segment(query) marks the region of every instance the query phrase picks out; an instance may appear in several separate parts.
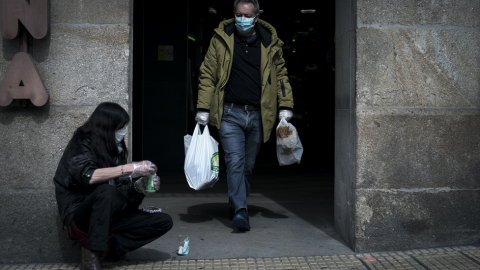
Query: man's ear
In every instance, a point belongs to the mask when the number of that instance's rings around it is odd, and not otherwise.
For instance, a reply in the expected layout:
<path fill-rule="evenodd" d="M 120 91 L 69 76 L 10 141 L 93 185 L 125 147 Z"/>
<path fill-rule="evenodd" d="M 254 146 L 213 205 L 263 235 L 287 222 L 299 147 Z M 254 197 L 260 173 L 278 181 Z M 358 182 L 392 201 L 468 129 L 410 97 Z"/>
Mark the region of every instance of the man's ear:
<path fill-rule="evenodd" d="M 257 23 L 260 16 L 260 13 L 258 13 L 254 21 L 254 23 Z"/>

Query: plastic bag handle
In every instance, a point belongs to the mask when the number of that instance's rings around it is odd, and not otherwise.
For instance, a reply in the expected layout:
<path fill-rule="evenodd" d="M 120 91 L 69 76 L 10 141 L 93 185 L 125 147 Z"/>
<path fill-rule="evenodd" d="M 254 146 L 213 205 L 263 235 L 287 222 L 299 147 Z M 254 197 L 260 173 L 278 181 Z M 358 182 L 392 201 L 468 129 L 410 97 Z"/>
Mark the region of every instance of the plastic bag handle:
<path fill-rule="evenodd" d="M 205 125 L 203 131 L 203 133 L 200 125 L 200 124 L 197 123 L 194 131 L 193 134 L 202 135 L 204 132 L 205 134 L 205 129 L 209 130 L 208 129 L 208 125 Z"/>

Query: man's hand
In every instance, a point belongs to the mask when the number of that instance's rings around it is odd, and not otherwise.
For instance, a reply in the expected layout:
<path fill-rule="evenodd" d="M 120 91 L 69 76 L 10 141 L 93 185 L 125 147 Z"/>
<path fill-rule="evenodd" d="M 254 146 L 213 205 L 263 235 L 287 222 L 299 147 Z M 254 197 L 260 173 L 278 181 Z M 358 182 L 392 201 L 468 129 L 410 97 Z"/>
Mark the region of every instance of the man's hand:
<path fill-rule="evenodd" d="M 293 114 L 292 110 L 280 110 L 279 113 L 279 117 L 280 119 L 283 118 L 288 122 L 289 122 L 293 115 Z"/>
<path fill-rule="evenodd" d="M 157 192 L 160 188 L 160 177 L 157 176 L 155 180 L 154 181 L 154 187 Z"/>
<path fill-rule="evenodd" d="M 210 112 L 198 111 L 196 115 L 195 120 L 201 125 L 207 125 L 209 122 L 210 121 L 209 116 Z"/>

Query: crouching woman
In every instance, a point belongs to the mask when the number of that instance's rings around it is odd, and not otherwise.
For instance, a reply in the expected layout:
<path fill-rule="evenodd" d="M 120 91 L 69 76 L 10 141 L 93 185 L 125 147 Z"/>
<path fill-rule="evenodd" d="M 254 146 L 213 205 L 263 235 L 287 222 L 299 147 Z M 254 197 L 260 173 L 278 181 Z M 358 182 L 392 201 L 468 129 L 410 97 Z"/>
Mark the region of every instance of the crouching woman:
<path fill-rule="evenodd" d="M 145 189 L 146 177 L 155 173 L 158 168 L 149 161 L 136 162 L 127 164 L 127 157 L 128 153 L 124 139 L 130 118 L 126 111 L 118 104 L 106 102 L 99 105 L 85 123 L 77 129 L 67 146 L 61 159 L 54 177 L 57 204 L 65 227 L 71 232 L 84 235 L 84 241 L 80 241 L 82 248 L 82 269 L 100 269 L 100 255 L 108 253 L 115 260 L 127 253 L 155 240 L 170 230 L 173 224 L 170 215 L 163 213 L 147 213 L 138 209 L 145 196 Z M 160 179 L 156 178 L 154 184 L 157 191 L 160 186 Z"/>

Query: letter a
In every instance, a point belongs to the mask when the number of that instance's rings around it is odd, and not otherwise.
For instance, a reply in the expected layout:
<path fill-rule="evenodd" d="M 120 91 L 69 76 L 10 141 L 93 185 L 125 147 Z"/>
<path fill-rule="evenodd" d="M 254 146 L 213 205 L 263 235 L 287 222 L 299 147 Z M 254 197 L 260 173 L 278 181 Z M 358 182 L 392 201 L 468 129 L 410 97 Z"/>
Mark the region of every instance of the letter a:
<path fill-rule="evenodd" d="M 29 54 L 22 52 L 18 52 L 14 57 L 6 72 L 3 80 L 0 84 L 0 106 L 7 106 L 11 104 L 14 99 L 30 99 L 35 106 L 41 106 L 45 105 L 49 98 L 49 96 L 43 83 L 33 63 L 31 56 Z"/>
<path fill-rule="evenodd" d="M 48 0 L 31 0 L 29 5 L 26 0 L 0 0 L 0 30 L 3 37 L 7 39 L 15 39 L 19 33 L 19 21 L 23 24 L 30 34 L 36 39 L 42 39 L 47 35 L 48 29 Z"/>

